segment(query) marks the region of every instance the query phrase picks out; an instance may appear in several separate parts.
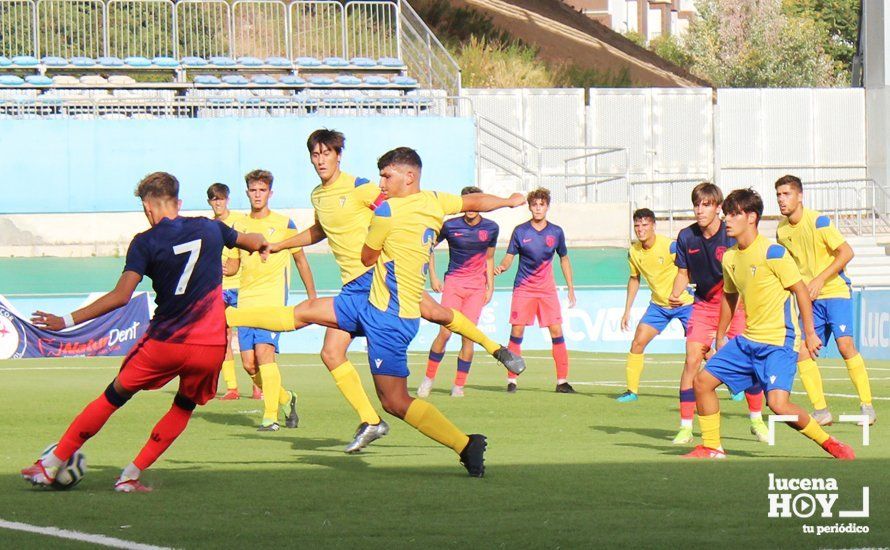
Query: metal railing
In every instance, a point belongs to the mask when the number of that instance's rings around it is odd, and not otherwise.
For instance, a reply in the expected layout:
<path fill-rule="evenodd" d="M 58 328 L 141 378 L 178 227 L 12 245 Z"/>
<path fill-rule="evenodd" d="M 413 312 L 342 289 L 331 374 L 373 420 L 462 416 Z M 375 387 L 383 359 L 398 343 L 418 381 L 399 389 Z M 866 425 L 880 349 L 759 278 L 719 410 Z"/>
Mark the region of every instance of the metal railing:
<path fill-rule="evenodd" d="M 141 56 L 150 59 L 159 56 L 172 56 L 176 53 L 175 35 L 175 14 L 174 3 L 170 0 L 110 0 L 106 6 L 105 31 L 107 39 L 107 50 L 116 52 L 119 57 Z"/>
<path fill-rule="evenodd" d="M 411 75 L 424 87 L 434 89 L 443 89 L 450 95 L 459 95 L 461 87 L 461 75 L 459 66 L 450 54 L 417 13 L 406 1 L 402 0 L 399 3 L 400 58 L 404 60 Z"/>
<path fill-rule="evenodd" d="M 890 232 L 890 192 L 876 183 L 872 178 L 853 178 L 818 181 L 807 181 L 804 185 L 804 199 L 807 207 L 820 211 L 831 216 L 841 232 L 848 234 L 875 236 L 878 232 L 885 233 Z"/>

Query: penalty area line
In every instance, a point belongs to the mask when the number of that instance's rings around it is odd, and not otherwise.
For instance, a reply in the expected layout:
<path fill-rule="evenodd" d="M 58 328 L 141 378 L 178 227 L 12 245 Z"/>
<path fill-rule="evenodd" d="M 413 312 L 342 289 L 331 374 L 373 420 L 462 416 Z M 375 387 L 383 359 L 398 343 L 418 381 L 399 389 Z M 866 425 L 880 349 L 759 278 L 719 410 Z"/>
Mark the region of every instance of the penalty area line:
<path fill-rule="evenodd" d="M 137 550 L 172 550 L 166 547 L 151 545 L 133 542 L 108 536 L 86 533 L 53 527 L 43 527 L 17 522 L 7 521 L 0 518 L 0 528 L 5 529 L 32 533 L 44 535 L 52 537 L 79 541 L 108 547 Z"/>

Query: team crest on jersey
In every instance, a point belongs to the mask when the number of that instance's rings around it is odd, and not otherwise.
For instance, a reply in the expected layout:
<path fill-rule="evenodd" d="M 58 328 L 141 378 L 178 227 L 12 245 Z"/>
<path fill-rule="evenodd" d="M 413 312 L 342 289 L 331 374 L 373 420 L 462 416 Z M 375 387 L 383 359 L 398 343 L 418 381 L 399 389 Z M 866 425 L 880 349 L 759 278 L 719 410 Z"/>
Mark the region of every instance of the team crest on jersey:
<path fill-rule="evenodd" d="M 348 198 L 344 195 L 339 198 L 339 203 L 341 208 L 344 206 L 347 199 Z"/>
<path fill-rule="evenodd" d="M 727 249 L 727 247 L 723 246 L 718 246 L 715 250 L 715 256 L 718 261 L 722 261 L 724 254 Z"/>
<path fill-rule="evenodd" d="M 555 246 L 556 242 L 556 238 L 552 235 L 547 235 L 545 239 L 545 243 L 547 247 L 551 247 Z"/>
<path fill-rule="evenodd" d="M 481 229 L 478 233 L 478 239 L 481 241 L 487 241 L 489 238 L 489 234 L 487 230 Z"/>
<path fill-rule="evenodd" d="M 751 273 L 752 277 L 756 275 L 757 266 L 751 266 Z"/>
<path fill-rule="evenodd" d="M 664 264 L 665 258 L 663 257 L 658 257 L 659 264 L 662 265 Z"/>

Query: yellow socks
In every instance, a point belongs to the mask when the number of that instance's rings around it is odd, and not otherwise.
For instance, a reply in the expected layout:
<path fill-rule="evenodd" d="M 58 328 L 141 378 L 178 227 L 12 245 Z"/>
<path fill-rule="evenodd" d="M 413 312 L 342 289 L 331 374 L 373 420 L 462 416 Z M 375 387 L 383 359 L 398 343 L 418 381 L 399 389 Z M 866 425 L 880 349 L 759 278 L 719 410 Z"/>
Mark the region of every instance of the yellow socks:
<path fill-rule="evenodd" d="M 476 325 L 460 312 L 451 308 L 454 316 L 452 322 L 444 327 L 453 332 L 466 337 L 476 343 L 481 345 L 489 354 L 493 354 L 502 346 L 486 336 Z"/>
<path fill-rule="evenodd" d="M 224 360 L 221 369 L 222 375 L 228 390 L 237 390 L 237 380 L 235 372 L 235 360 Z"/>
<path fill-rule="evenodd" d="M 264 408 L 263 423 L 266 424 L 278 421 L 278 409 L 281 399 L 282 389 L 280 372 L 277 363 L 268 363 L 259 366 L 259 372 L 262 382 Z"/>
<path fill-rule="evenodd" d="M 334 379 L 338 388 L 346 399 L 359 415 L 361 422 L 365 422 L 369 424 L 378 424 L 381 419 L 373 407 L 361 383 L 360 377 L 351 362 L 348 360 L 330 372 Z"/>
<path fill-rule="evenodd" d="M 415 398 L 407 410 L 404 420 L 425 435 L 438 442 L 453 449 L 458 455 L 465 448 L 469 441 L 468 436 L 462 432 L 453 424 L 437 409 L 432 404 Z"/>
<path fill-rule="evenodd" d="M 722 449 L 720 434 L 720 412 L 709 415 L 699 415 L 699 422 L 701 430 L 703 443 L 704 446 L 713 449 Z"/>
<path fill-rule="evenodd" d="M 855 356 L 845 361 L 849 376 L 853 383 L 856 389 L 862 404 L 869 405 L 872 401 L 872 397 L 869 380 L 864 361 L 860 353 Z"/>
<path fill-rule="evenodd" d="M 639 354 L 629 353 L 627 357 L 626 373 L 627 385 L 627 389 L 635 394 L 639 393 L 639 385 L 644 365 L 644 354 Z"/>
<path fill-rule="evenodd" d="M 231 327 L 247 327 L 258 328 L 275 332 L 284 332 L 293 331 L 295 327 L 294 316 L 294 305 L 269 307 L 227 308 L 226 313 L 227 324 Z"/>
<path fill-rule="evenodd" d="M 797 363 L 799 376 L 810 401 L 815 410 L 827 409 L 827 404 L 824 396 L 822 380 L 817 364 L 814 359 L 810 358 Z"/>
<path fill-rule="evenodd" d="M 810 418 L 808 423 L 805 428 L 799 430 L 802 434 L 816 442 L 817 444 L 821 445 L 830 437 L 828 434 L 814 419 Z"/>

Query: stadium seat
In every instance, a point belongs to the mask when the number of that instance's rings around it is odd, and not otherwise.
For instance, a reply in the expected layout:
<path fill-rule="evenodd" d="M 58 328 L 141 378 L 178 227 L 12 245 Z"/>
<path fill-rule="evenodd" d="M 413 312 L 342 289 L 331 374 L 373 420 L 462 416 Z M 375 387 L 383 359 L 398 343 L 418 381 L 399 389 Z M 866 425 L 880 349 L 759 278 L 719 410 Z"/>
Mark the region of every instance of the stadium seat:
<path fill-rule="evenodd" d="M 266 65 L 276 67 L 291 67 L 292 65 L 291 61 L 285 58 L 281 57 L 276 57 L 275 56 L 266 58 L 265 63 Z"/>
<path fill-rule="evenodd" d="M 199 75 L 194 77 L 194 83 L 202 85 L 217 85 L 221 84 L 221 80 L 217 77 L 212 75 Z"/>
<path fill-rule="evenodd" d="M 0 56 L 0 67 L 7 67 L 12 65 L 12 60 L 4 56 Z"/>
<path fill-rule="evenodd" d="M 123 60 L 117 57 L 113 56 L 104 56 L 106 57 L 101 57 L 97 60 L 100 65 L 107 67 L 121 67 L 125 65 Z"/>
<path fill-rule="evenodd" d="M 369 58 L 363 57 L 355 57 L 350 60 L 350 64 L 355 66 L 362 67 L 376 67 L 378 63 L 374 60 Z"/>
<path fill-rule="evenodd" d="M 240 65 L 247 67 L 258 67 L 263 66 L 263 61 L 259 58 L 248 56 L 243 56 L 238 58 L 237 63 Z"/>
<path fill-rule="evenodd" d="M 80 81 L 77 77 L 69 75 L 57 75 L 52 78 L 54 85 L 74 85 L 79 84 Z"/>
<path fill-rule="evenodd" d="M 28 75 L 23 79 L 29 84 L 35 86 L 49 86 L 53 84 L 53 79 L 44 75 Z"/>
<path fill-rule="evenodd" d="M 344 67 L 349 66 L 349 62 L 345 59 L 341 57 L 331 56 L 333 57 L 328 57 L 323 60 L 323 64 L 332 67 Z"/>
<path fill-rule="evenodd" d="M 160 67 L 169 68 L 176 68 L 180 66 L 179 61 L 171 57 L 163 56 L 157 56 L 152 59 L 152 64 Z"/>
<path fill-rule="evenodd" d="M 322 62 L 315 58 L 311 57 L 304 56 L 302 57 L 298 57 L 296 60 L 297 65 L 304 67 L 318 67 L 322 65 Z"/>
<path fill-rule="evenodd" d="M 49 67 L 63 67 L 68 65 L 68 60 L 64 58 L 56 56 L 46 56 L 41 59 L 41 63 Z"/>
<path fill-rule="evenodd" d="M 20 77 L 15 75 L 0 75 L 0 85 L 5 86 L 18 86 L 24 84 L 25 81 Z"/>
<path fill-rule="evenodd" d="M 397 58 L 387 57 L 382 57 L 378 59 L 378 64 L 384 67 L 397 68 L 405 67 L 403 61 Z"/>
<path fill-rule="evenodd" d="M 108 83 L 115 85 L 123 85 L 134 84 L 136 83 L 135 79 L 129 76 L 125 75 L 110 75 L 108 78 Z"/>
<path fill-rule="evenodd" d="M 64 102 L 64 98 L 58 97 L 40 96 L 35 100 L 39 103 L 47 105 L 60 105 Z"/>
<path fill-rule="evenodd" d="M 376 86 L 385 86 L 390 84 L 390 80 L 384 77 L 377 75 L 371 75 L 364 78 L 364 83 L 369 85 Z"/>
<path fill-rule="evenodd" d="M 354 76 L 348 75 L 342 75 L 337 77 L 336 78 L 336 83 L 341 85 L 356 86 L 362 84 L 362 80 Z"/>
<path fill-rule="evenodd" d="M 14 56 L 11 61 L 13 65 L 20 67 L 35 67 L 40 63 L 36 57 L 28 55 L 22 55 L 20 56 Z"/>
<path fill-rule="evenodd" d="M 309 77 L 309 83 L 316 86 L 329 86 L 334 84 L 333 79 L 325 77 Z"/>
<path fill-rule="evenodd" d="M 349 102 L 349 99 L 342 97 L 325 97 L 321 99 L 323 104 L 344 104 Z"/>
<path fill-rule="evenodd" d="M 145 57 L 137 56 L 131 56 L 124 59 L 125 64 L 131 67 L 139 67 L 139 68 L 151 66 L 151 61 Z"/>
<path fill-rule="evenodd" d="M 280 82 L 278 80 L 268 75 L 260 74 L 261 75 L 256 75 L 251 78 L 251 80 L 254 84 L 261 85 L 276 85 Z"/>
<path fill-rule="evenodd" d="M 272 96 L 264 98 L 267 103 L 276 105 L 280 105 L 288 103 L 292 99 L 288 97 L 278 96 Z"/>
<path fill-rule="evenodd" d="M 234 98 L 228 97 L 210 97 L 206 99 L 208 103 L 219 104 L 231 104 L 235 102 Z"/>
<path fill-rule="evenodd" d="M 239 75 L 224 75 L 221 79 L 224 84 L 241 86 L 242 85 L 246 85 L 250 83 L 248 79 L 243 76 Z"/>
<path fill-rule="evenodd" d="M 292 99 L 293 102 L 299 104 L 306 106 L 307 105 L 317 105 L 319 101 L 315 98 L 305 96 L 301 94 L 296 96 Z"/>
<path fill-rule="evenodd" d="M 79 56 L 71 58 L 70 64 L 77 67 L 92 67 L 96 65 L 96 60 L 88 57 Z"/>
<path fill-rule="evenodd" d="M 253 105 L 258 104 L 262 101 L 260 97 L 249 96 L 251 97 L 238 97 L 237 99 L 238 103 Z"/>
<path fill-rule="evenodd" d="M 375 99 L 364 95 L 359 95 L 353 96 L 349 99 L 354 103 L 359 104 L 366 104 L 371 103 L 375 101 Z"/>
<path fill-rule="evenodd" d="M 301 86 L 306 84 L 306 80 L 298 76 L 292 75 L 287 75 L 280 78 L 280 83 L 291 86 Z"/>
<path fill-rule="evenodd" d="M 103 76 L 95 74 L 89 75 L 84 75 L 80 77 L 80 83 L 87 85 L 104 85 L 109 82 Z"/>
<path fill-rule="evenodd" d="M 225 56 L 214 56 L 209 59 L 210 64 L 221 67 L 228 67 L 235 66 L 236 62 L 232 58 Z"/>
<path fill-rule="evenodd" d="M 203 67 L 208 65 L 208 61 L 200 57 L 188 56 L 181 59 L 181 64 L 186 67 Z"/>
<path fill-rule="evenodd" d="M 396 76 L 392 78 L 392 83 L 396 85 L 403 86 L 416 86 L 418 83 L 416 79 L 410 77 L 404 76 Z"/>

